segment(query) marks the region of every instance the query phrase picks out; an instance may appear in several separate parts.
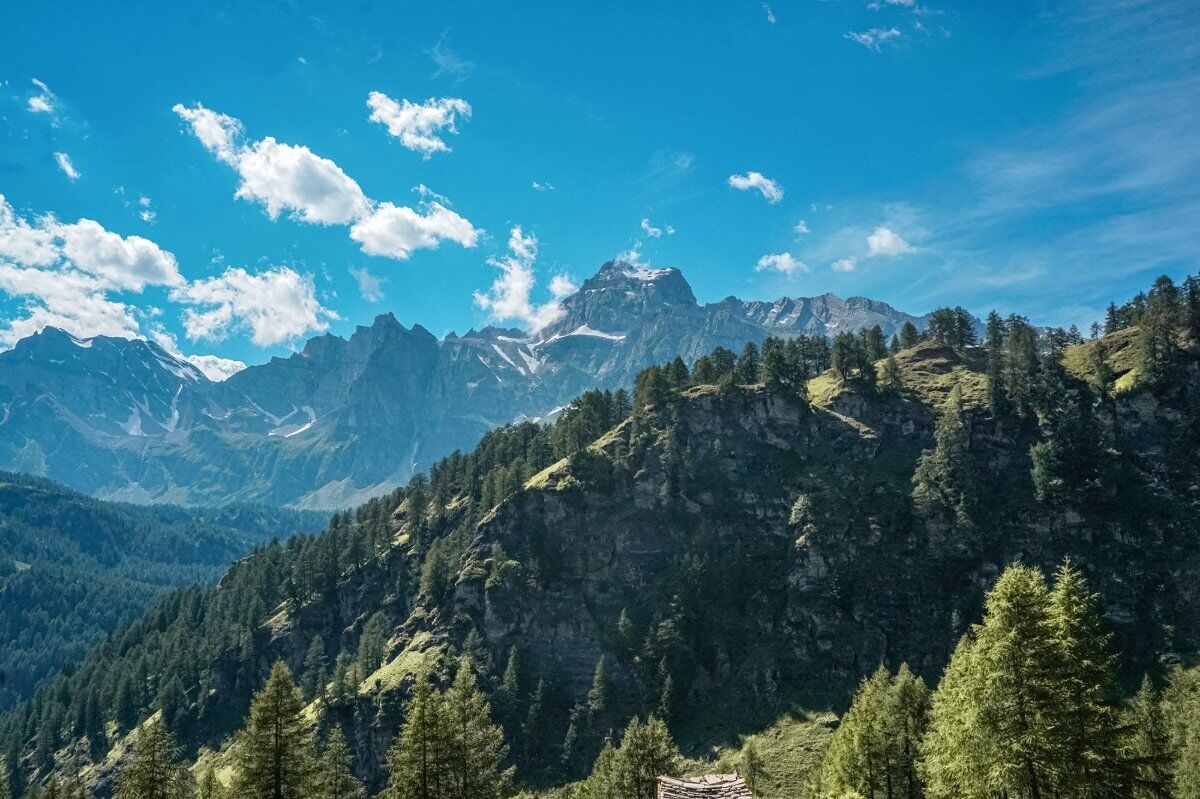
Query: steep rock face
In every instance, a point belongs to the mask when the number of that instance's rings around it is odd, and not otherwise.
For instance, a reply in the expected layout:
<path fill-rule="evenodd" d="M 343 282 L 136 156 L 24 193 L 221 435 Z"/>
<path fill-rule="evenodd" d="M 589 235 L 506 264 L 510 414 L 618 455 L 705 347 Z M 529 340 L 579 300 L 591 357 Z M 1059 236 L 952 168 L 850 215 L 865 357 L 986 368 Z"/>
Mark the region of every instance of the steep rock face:
<path fill-rule="evenodd" d="M 0 354 L 0 467 L 51 477 L 101 498 L 191 504 L 255 501 L 312 508 L 348 507 L 394 487 L 452 450 L 471 447 L 485 431 L 513 421 L 549 416 L 587 389 L 629 386 L 642 367 L 680 355 L 688 362 L 720 345 L 735 350 L 771 335 L 824 334 L 879 324 L 889 336 L 907 320 L 923 328 L 926 321 L 864 298 L 817 297 L 746 303 L 734 298 L 702 307 L 678 269 L 648 269 L 617 261 L 607 263 L 563 303 L 563 317 L 536 333 L 490 328 L 439 340 L 419 325 L 407 329 L 388 313 L 344 339 L 329 334 L 311 339 L 297 354 L 246 369 L 217 384 L 151 342 L 100 337 L 80 341 L 51 328 Z"/>

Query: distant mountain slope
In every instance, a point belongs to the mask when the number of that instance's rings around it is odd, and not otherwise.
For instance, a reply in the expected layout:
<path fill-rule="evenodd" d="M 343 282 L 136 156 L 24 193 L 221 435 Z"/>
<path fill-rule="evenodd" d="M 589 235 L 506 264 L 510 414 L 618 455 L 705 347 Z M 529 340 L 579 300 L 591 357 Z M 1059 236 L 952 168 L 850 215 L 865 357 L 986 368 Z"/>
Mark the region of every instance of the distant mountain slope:
<path fill-rule="evenodd" d="M 407 329 L 386 313 L 345 340 L 331 335 L 314 338 L 297 354 L 247 369 L 218 384 L 150 342 L 99 337 L 82 341 L 50 328 L 0 355 L 0 468 L 46 476 L 98 497 L 128 501 L 207 505 L 244 501 L 312 508 L 343 508 L 395 487 L 452 450 L 471 447 L 484 432 L 515 420 L 546 416 L 586 389 L 629 386 L 640 368 L 681 354 L 688 361 L 720 345 L 736 350 L 770 335 L 827 334 L 879 324 L 888 337 L 906 321 L 924 329 L 926 321 L 865 298 L 818 297 L 749 303 L 733 298 L 701 307 L 678 269 L 648 269 L 610 261 L 564 302 L 564 317 L 535 335 L 491 327 L 439 340 L 419 325 Z"/>
<path fill-rule="evenodd" d="M 268 539 L 323 527 L 325 518 L 317 514 L 246 506 L 207 510 L 187 510 L 172 506 L 149 507 L 108 503 L 90 498 L 42 479 L 0 472 L 0 674 L 0 710 L 12 705 L 65 663 L 78 659 L 107 633 L 141 615 L 155 598 L 170 588 L 193 583 L 212 583 L 233 561 Z"/>

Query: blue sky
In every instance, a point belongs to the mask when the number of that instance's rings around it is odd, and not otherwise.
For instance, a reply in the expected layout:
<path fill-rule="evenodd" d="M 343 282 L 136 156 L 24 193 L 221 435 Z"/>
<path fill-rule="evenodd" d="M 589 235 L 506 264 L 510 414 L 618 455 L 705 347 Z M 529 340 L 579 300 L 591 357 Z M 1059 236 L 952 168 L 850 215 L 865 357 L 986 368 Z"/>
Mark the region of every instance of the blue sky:
<path fill-rule="evenodd" d="M 680 267 L 702 301 L 820 294 L 867 295 L 919 313 L 941 304 L 1024 313 L 1043 324 L 1087 323 L 1164 272 L 1178 278 L 1197 269 L 1195 233 L 1200 217 L 1200 7 L 1184 0 L 998 3 L 922 0 L 731 0 L 708 3 L 101 3 L 25 4 L 7 11 L 0 43 L 0 347 L 48 322 L 80 333 L 120 332 L 154 337 L 183 352 L 259 363 L 326 329 L 342 335 L 386 310 L 439 334 L 495 323 L 533 328 L 553 317 L 555 300 L 620 252 L 655 267 Z"/>

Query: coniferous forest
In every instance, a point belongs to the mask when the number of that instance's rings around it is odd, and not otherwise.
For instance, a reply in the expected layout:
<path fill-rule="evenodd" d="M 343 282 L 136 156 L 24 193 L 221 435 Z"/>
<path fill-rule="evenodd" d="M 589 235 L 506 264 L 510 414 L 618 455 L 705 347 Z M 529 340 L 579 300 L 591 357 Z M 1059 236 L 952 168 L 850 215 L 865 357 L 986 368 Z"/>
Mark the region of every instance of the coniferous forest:
<path fill-rule="evenodd" d="M 909 323 L 887 338 L 879 328 L 754 343 L 646 368 L 628 390 L 585 392 L 550 421 L 516 423 L 486 434 L 472 452 L 456 452 L 400 488 L 333 516 L 322 534 L 295 534 L 302 520 L 283 521 L 268 541 L 262 522 L 172 515 L 85 500 L 45 483 L 9 477 L 3 489 L 43 492 L 41 504 L 25 501 L 2 527 L 4 625 L 27 625 L 5 657 L 25 692 L 43 674 L 67 663 L 0 719 L 1 797 L 109 797 L 480 799 L 524 794 L 586 799 L 655 796 L 656 776 L 739 770 L 756 795 L 876 799 L 974 797 L 1200 797 L 1200 486 L 1200 280 L 1177 286 L 1165 277 L 1086 331 L 1037 328 L 1021 316 L 989 316 L 981 332 L 961 307 L 936 310 L 924 331 Z M 134 528 L 120 552 L 89 533 L 60 562 L 89 565 L 60 580 L 83 599 L 47 621 L 28 608 L 55 606 L 29 576 L 49 557 L 43 528 L 106 530 L 112 513 Z M 210 585 L 215 568 L 255 540 L 254 549 Z M 101 619 L 84 615 L 101 595 L 109 602 Z M 150 588 L 197 582 L 161 595 Z"/>

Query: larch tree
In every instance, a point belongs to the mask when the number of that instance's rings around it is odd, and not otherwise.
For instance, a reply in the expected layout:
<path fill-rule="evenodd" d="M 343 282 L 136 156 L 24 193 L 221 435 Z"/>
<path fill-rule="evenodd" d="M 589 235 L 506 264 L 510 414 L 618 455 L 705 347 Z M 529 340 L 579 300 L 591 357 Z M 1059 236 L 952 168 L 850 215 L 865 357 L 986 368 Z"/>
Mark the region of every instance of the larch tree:
<path fill-rule="evenodd" d="M 442 697 L 433 684 L 427 672 L 417 676 L 407 708 L 404 723 L 389 752 L 387 762 L 388 782 L 383 794 L 384 799 L 441 799 L 449 794 L 451 779 L 447 772 L 445 754 L 449 738 Z"/>
<path fill-rule="evenodd" d="M 1123 734 L 1122 759 L 1131 772 L 1132 780 L 1130 799 L 1169 799 L 1172 777 L 1171 773 L 1170 738 L 1158 696 L 1150 679 L 1146 675 L 1139 690 L 1124 710 L 1121 727 Z"/>
<path fill-rule="evenodd" d="M 1108 652 L 1109 637 L 1101 628 L 1096 608 L 1096 595 L 1089 591 L 1082 576 L 1068 561 L 1058 569 L 1050 596 L 1050 615 L 1059 654 L 1060 684 L 1055 711 L 1056 733 L 1065 749 L 1059 780 L 1059 797 L 1126 797 L 1129 792 L 1128 772 L 1118 755 L 1120 747 L 1120 726 L 1113 670 L 1114 659 Z"/>
<path fill-rule="evenodd" d="M 304 715 L 305 701 L 287 666 L 277 661 L 271 672 L 265 687 L 254 696 L 245 728 L 238 734 L 235 745 L 232 790 L 237 799 L 311 799 L 317 774 L 312 726 Z"/>
<path fill-rule="evenodd" d="M 502 728 L 492 723 L 490 707 L 486 698 L 479 689 L 468 661 L 464 660 L 460 664 L 454 681 L 442 699 L 442 713 L 447 728 L 443 756 L 446 760 L 448 776 L 451 788 L 447 796 L 457 799 L 498 799 L 509 792 L 515 771 L 513 767 L 505 768 L 504 764 L 508 751 Z"/>
<path fill-rule="evenodd" d="M 354 775 L 351 754 L 340 727 L 335 727 L 324 744 L 318 767 L 316 783 L 318 799 L 363 799 L 364 790 Z"/>
<path fill-rule="evenodd" d="M 1057 773 L 1067 751 L 1056 731 L 1059 727 L 1058 703 L 1061 689 L 1058 636 L 1050 608 L 1049 590 L 1040 571 L 1019 565 L 1007 568 L 987 597 L 985 617 L 958 646 L 933 699 L 929 731 L 924 743 L 922 768 L 928 795 L 934 799 L 979 799 L 1001 795 L 1014 799 L 1045 799 L 1055 795 Z"/>
<path fill-rule="evenodd" d="M 116 799 L 190 799 L 192 792 L 190 775 L 180 756 L 180 752 L 162 719 L 157 717 L 147 722 L 136 734 L 131 760 L 118 778 L 115 794 Z"/>

